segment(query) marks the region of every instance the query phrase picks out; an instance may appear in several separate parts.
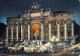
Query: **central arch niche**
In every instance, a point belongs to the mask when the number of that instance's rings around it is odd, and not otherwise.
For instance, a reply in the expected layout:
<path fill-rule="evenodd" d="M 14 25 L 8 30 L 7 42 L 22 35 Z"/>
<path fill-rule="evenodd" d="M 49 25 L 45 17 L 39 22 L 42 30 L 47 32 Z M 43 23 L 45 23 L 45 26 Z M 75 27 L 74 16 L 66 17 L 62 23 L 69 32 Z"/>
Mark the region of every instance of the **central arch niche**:
<path fill-rule="evenodd" d="M 40 34 L 39 35 L 40 31 L 40 27 L 39 24 L 33 24 L 31 28 L 32 30 L 32 35 L 32 39 L 36 39 L 36 37 L 33 37 L 34 36 L 34 32 L 36 32 L 37 37 L 37 39 L 41 39 L 39 38 Z"/>

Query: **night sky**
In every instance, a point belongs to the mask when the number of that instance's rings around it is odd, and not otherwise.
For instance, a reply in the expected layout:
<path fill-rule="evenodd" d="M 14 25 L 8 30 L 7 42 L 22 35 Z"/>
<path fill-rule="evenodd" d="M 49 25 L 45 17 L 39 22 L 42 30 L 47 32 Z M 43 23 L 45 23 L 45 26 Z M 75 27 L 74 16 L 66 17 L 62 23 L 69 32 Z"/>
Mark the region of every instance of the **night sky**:
<path fill-rule="evenodd" d="M 0 0 L 0 22 L 1 22 L 6 24 L 6 18 L 9 17 L 13 17 L 17 16 L 24 10 L 32 9 L 31 8 L 31 4 L 32 6 L 33 2 L 38 2 L 41 6 L 41 8 L 52 8 L 53 12 L 60 11 L 69 11 L 74 12 L 74 18 L 77 24 L 78 23 L 80 26 L 80 0 Z"/>

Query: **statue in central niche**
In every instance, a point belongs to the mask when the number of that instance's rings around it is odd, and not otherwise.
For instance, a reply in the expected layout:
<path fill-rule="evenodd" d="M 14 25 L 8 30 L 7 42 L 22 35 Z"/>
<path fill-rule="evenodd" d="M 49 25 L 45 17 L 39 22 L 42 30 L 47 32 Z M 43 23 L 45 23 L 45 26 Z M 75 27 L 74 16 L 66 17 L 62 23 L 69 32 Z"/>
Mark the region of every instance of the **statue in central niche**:
<path fill-rule="evenodd" d="M 37 41 L 37 34 L 35 30 L 33 33 L 33 39 L 36 39 Z"/>

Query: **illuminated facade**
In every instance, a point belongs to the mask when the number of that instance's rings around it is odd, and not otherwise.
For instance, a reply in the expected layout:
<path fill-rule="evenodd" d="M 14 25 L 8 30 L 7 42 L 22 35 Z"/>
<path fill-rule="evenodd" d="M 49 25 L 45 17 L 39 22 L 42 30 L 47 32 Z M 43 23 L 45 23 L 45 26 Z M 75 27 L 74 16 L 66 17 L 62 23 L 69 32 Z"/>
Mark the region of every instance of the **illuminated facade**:
<path fill-rule="evenodd" d="M 73 39 L 74 37 L 74 25 L 73 12 L 62 12 L 64 11 L 60 12 L 61 11 L 57 12 L 53 12 L 49 7 L 49 9 L 45 9 L 41 8 L 40 7 L 37 3 L 33 3 L 33 5 L 31 9 L 31 10 L 24 11 L 19 15 L 21 16 L 15 17 L 8 17 L 7 20 L 6 33 L 6 37 L 8 41 L 28 41 L 33 40 L 37 39 L 35 40 L 48 41 L 67 41 L 69 39 Z"/>

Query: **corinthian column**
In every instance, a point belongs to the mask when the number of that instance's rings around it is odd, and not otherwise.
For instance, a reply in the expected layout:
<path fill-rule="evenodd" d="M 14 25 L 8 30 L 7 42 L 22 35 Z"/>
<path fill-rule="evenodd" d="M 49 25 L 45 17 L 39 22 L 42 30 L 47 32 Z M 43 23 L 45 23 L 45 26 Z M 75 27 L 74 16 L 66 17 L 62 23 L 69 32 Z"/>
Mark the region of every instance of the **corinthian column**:
<path fill-rule="evenodd" d="M 72 22 L 72 27 L 71 25 L 72 29 L 72 37 L 74 37 L 74 22 Z"/>
<path fill-rule="evenodd" d="M 44 37 L 44 32 L 43 21 L 41 24 L 41 41 L 43 41 Z"/>
<path fill-rule="evenodd" d="M 8 24 L 6 27 L 6 36 L 8 42 Z"/>
<path fill-rule="evenodd" d="M 72 21 L 72 27 L 71 25 L 72 31 L 72 35 L 73 43 L 75 43 L 74 31 L 74 21 Z"/>
<path fill-rule="evenodd" d="M 28 42 L 30 39 L 30 21 L 28 21 Z"/>
<path fill-rule="evenodd" d="M 11 27 L 11 41 L 13 41 L 13 24 Z"/>
<path fill-rule="evenodd" d="M 22 42 L 24 37 L 23 33 L 24 29 L 23 28 L 23 24 L 21 24 L 21 40 Z"/>
<path fill-rule="evenodd" d="M 65 21 L 64 23 L 64 35 L 66 41 L 67 39 L 67 25 Z"/>
<path fill-rule="evenodd" d="M 16 25 L 16 41 L 18 41 L 18 25 Z"/>
<path fill-rule="evenodd" d="M 30 25 L 28 23 L 28 42 L 30 39 Z"/>
<path fill-rule="evenodd" d="M 58 21 L 57 26 L 57 35 L 59 41 L 60 39 L 60 23 Z"/>
<path fill-rule="evenodd" d="M 50 41 L 52 36 L 51 35 L 51 21 L 49 21 L 49 41 Z"/>

